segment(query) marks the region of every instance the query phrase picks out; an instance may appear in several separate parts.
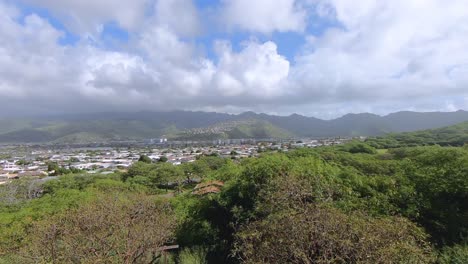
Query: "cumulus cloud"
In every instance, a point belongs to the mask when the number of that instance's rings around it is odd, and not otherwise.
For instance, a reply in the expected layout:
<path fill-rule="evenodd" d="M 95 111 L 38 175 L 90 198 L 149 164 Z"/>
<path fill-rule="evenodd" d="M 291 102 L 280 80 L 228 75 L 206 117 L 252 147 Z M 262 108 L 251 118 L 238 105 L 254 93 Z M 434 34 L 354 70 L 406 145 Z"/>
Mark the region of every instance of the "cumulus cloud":
<path fill-rule="evenodd" d="M 234 0 L 236 1 L 223 0 L 222 15 L 225 24 L 230 28 L 237 28 L 254 32 L 269 33 L 276 31 L 282 32 L 293 31 L 303 32 L 306 27 L 306 11 L 300 2 L 295 0 L 277 0 L 273 1 L 269 0 L 258 0 L 254 1 L 246 0 Z"/>
<path fill-rule="evenodd" d="M 82 41 L 75 46 L 60 46 L 57 41 L 64 33 L 51 26 L 48 21 L 34 14 L 24 17 L 24 24 L 18 23 L 18 10 L 10 6 L 0 5 L 0 13 L 6 14 L 0 18 L 0 39 L 10 38 L 9 42 L 2 43 L 0 50 L 2 54 L 0 70 L 0 92 L 3 96 L 0 101 L 19 102 L 30 104 L 30 108 L 57 110 L 73 110 L 80 107 L 87 110 L 118 109 L 123 110 L 156 109 L 172 109 L 198 107 L 209 105 L 219 106 L 235 100 L 249 101 L 253 99 L 266 100 L 282 93 L 282 82 L 286 81 L 289 69 L 289 62 L 277 53 L 276 45 L 272 42 L 260 43 L 253 41 L 245 42 L 242 49 L 238 52 L 232 50 L 228 41 L 217 44 L 219 60 L 213 61 L 197 54 L 189 43 L 183 41 L 164 23 L 148 24 L 139 35 L 137 42 L 141 50 L 140 55 L 129 52 L 107 51 Z"/>
<path fill-rule="evenodd" d="M 58 45 L 59 39 L 64 33 L 56 29 L 46 20 L 34 14 L 25 17 L 20 20 L 20 11 L 13 7 L 0 3 L 0 39 L 5 40 L 0 43 L 0 102 L 2 106 L 14 104 L 16 106 L 2 109 L 4 113 L 26 111 L 30 113 L 75 110 L 84 107 L 96 108 L 104 107 L 112 101 L 130 93 L 130 88 L 135 84 L 133 75 L 137 75 L 145 70 L 138 57 L 126 54 L 115 53 L 98 49 L 83 43 L 75 47 Z M 114 94 L 118 95 L 107 101 L 102 99 Z M 121 86 L 120 92 L 115 91 Z M 98 100 L 99 104 L 91 103 Z M 107 81 L 108 85 L 104 85 Z"/>
<path fill-rule="evenodd" d="M 278 54 L 276 44 L 272 42 L 268 42 L 261 44 L 252 41 L 244 44 L 244 49 L 239 53 L 233 53 L 230 43 L 220 42 L 216 44 L 219 57 L 219 61 L 217 69 L 215 85 L 221 93 L 227 96 L 232 96 L 244 94 L 249 94 L 257 97 L 268 98 L 277 96 L 283 94 L 289 71 L 289 62 L 282 56 Z"/>
<path fill-rule="evenodd" d="M 466 83 L 461 77 L 466 69 L 468 54 L 463 46 L 467 40 L 468 27 L 465 26 L 468 21 L 468 11 L 464 6 L 464 1 L 402 1 L 363 1 L 355 2 L 336 0 L 316 2 L 315 10 L 322 10 L 325 6 L 335 11 L 328 14 L 342 26 L 326 30 L 323 36 L 310 38 L 306 51 L 298 58 L 294 68 L 296 80 L 302 88 L 304 93 L 313 93 L 333 101 L 356 100 L 363 101 L 397 99 L 406 100 L 410 97 L 415 99 L 450 95 L 467 94 Z"/>
<path fill-rule="evenodd" d="M 203 20 L 193 2 L 188 0 L 130 1 L 83 1 L 26 0 L 50 9 L 80 29 L 82 40 L 73 45 L 62 45 L 58 42 L 66 33 L 56 28 L 45 18 L 33 13 L 25 17 L 19 8 L 0 0 L 0 102 L 3 112 L 44 113 L 62 112 L 194 109 L 236 112 L 251 110 L 285 114 L 294 112 L 325 117 L 333 117 L 349 112 L 365 112 L 386 113 L 398 110 L 451 110 L 468 107 L 468 52 L 464 46 L 468 39 L 468 13 L 463 0 L 445 1 L 439 0 L 417 1 L 366 1 L 352 2 L 343 0 L 257 1 L 223 1 L 221 7 L 230 26 L 253 35 L 239 45 L 223 35 L 223 40 L 211 40 L 205 44 L 214 50 L 213 55 L 207 57 L 200 49 L 197 36 L 203 32 Z M 87 32 L 109 21 L 115 21 L 132 32 L 127 48 L 112 51 L 84 40 Z M 294 31 L 304 36 L 306 43 L 291 60 L 281 55 L 275 42 L 268 39 L 268 33 Z M 306 30 L 309 18 L 328 22 L 319 33 Z M 266 40 L 255 40 L 255 33 L 267 33 Z M 147 5 L 153 10 L 149 16 L 144 16 Z"/>
<path fill-rule="evenodd" d="M 110 22 L 117 22 L 122 28 L 131 30 L 139 26 L 144 17 L 145 11 L 148 8 L 149 0 L 121 0 L 117 1 L 111 0 L 27 0 L 20 0 L 26 3 L 45 8 L 62 19 L 65 24 L 74 31 L 78 33 L 85 33 L 94 34 L 100 32 L 103 24 Z"/>
<path fill-rule="evenodd" d="M 195 36 L 201 32 L 202 28 L 197 8 L 195 6 L 192 0 L 158 0 L 155 5 L 155 19 L 157 24 L 163 25 L 169 28 L 179 35 L 187 37 L 188 36 Z"/>
<path fill-rule="evenodd" d="M 55 43 L 62 34 L 45 21 L 36 15 L 31 15 L 24 18 L 24 23 L 20 25 L 17 21 L 20 11 L 10 6 L 0 5 L 0 17 L 1 22 L 0 31 L 0 94 L 4 97 L 10 97 L 21 98 L 27 96 L 28 92 L 26 89 L 30 89 L 35 93 L 43 89 L 39 86 L 52 82 L 54 78 L 61 75 L 62 70 L 57 63 L 58 58 L 66 51 L 63 48 L 57 47 Z M 28 81 L 37 82 L 29 84 Z M 27 85 L 33 85 L 31 88 Z"/>

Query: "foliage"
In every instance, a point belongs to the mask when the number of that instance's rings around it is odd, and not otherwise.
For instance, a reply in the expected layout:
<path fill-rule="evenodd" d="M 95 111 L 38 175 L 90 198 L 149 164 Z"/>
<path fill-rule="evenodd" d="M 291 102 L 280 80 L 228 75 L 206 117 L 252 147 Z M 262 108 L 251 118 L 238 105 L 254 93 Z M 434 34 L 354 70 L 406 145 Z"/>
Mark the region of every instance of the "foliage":
<path fill-rule="evenodd" d="M 165 243 L 170 242 L 175 224 L 172 212 L 167 205 L 155 203 L 153 199 L 141 195 L 120 197 L 119 195 L 99 195 L 95 201 L 84 204 L 75 209 L 35 223 L 32 229 L 33 239 L 19 254 L 24 257 L 24 263 L 94 263 L 98 262 L 109 263 L 116 263 L 121 261 L 125 263 L 150 263 L 161 256 L 161 248 Z"/>
<path fill-rule="evenodd" d="M 468 245 L 464 244 L 466 245 L 457 245 L 450 247 L 444 247 L 441 252 L 441 253 L 438 258 L 437 262 L 441 264 L 463 264 L 468 263 Z"/>
<path fill-rule="evenodd" d="M 178 244 L 181 250 L 171 252 L 170 259 L 176 263 L 466 263 L 468 228 L 468 148 L 464 147 L 427 146 L 394 148 L 377 152 L 370 142 L 353 141 L 348 144 L 310 149 L 305 148 L 282 153 L 270 151 L 262 153 L 259 157 L 233 160 L 212 155 L 200 155 L 196 161 L 176 166 L 166 162 L 147 163 L 139 161 L 132 165 L 126 173 L 105 175 L 72 174 L 55 177 L 47 181 L 18 180 L 0 187 L 0 260 L 9 263 L 46 262 L 100 262 L 149 262 L 160 257 L 159 246 L 167 242 Z M 192 194 L 195 183 L 212 180 L 223 181 L 220 192 L 201 195 Z M 132 237 L 129 244 L 122 244 L 126 239 L 124 231 Z M 131 254 L 137 248 L 144 254 Z"/>
<path fill-rule="evenodd" d="M 415 201 L 419 208 L 419 213 L 415 218 L 422 225 L 426 227 L 428 232 L 430 232 L 437 243 L 442 244 L 446 244 L 459 243 L 468 237 L 468 200 L 468 152 L 460 148 L 445 148 L 437 147 L 419 148 L 410 150 L 409 156 L 403 161 L 403 174 L 409 179 L 418 195 Z"/>
<path fill-rule="evenodd" d="M 14 253 L 20 248 L 25 246 L 32 237 L 33 225 L 37 221 L 68 210 L 77 206 L 81 203 L 91 200 L 94 196 L 94 192 L 83 192 L 76 190 L 63 189 L 57 191 L 53 194 L 47 194 L 39 199 L 34 199 L 29 201 L 25 201 L 19 206 L 4 206 L 0 207 L 0 256 L 6 254 L 6 255 Z"/>
<path fill-rule="evenodd" d="M 92 175 L 86 174 L 71 174 L 67 175 L 64 175 L 48 181 L 42 185 L 43 192 L 46 194 L 53 194 L 61 190 L 69 189 L 76 190 L 84 191 L 89 188 L 96 185 L 100 181 L 108 180 L 106 182 L 113 182 L 118 184 L 122 183 L 120 180 L 120 175 L 116 174 L 101 175 L 99 174 Z M 128 188 L 130 189 L 130 185 Z"/>
<path fill-rule="evenodd" d="M 456 125 L 437 129 L 395 134 L 390 134 L 383 137 L 371 138 L 367 140 L 368 144 L 376 148 L 386 148 L 411 147 L 425 145 L 459 146 L 462 146 L 468 142 L 468 122 L 464 122 Z"/>
<path fill-rule="evenodd" d="M 197 161 L 183 164 L 183 170 L 186 176 L 187 180 L 187 182 L 191 182 L 194 178 L 198 178 L 199 179 L 204 177 L 206 173 L 210 171 L 211 170 L 207 163 L 202 161 L 203 160 L 199 160 Z"/>
<path fill-rule="evenodd" d="M 152 163 L 151 157 L 150 159 L 148 156 L 144 155 L 140 155 L 139 160 L 137 161 L 147 163 Z"/>
<path fill-rule="evenodd" d="M 371 146 L 363 142 L 355 141 L 353 141 L 351 142 L 339 147 L 341 150 L 346 151 L 352 153 L 362 153 L 373 154 L 377 153 L 374 147 Z"/>
<path fill-rule="evenodd" d="M 156 163 L 150 164 L 142 162 L 137 162 L 131 167 L 129 169 L 127 173 L 123 174 L 123 180 L 125 181 L 133 178 L 133 183 L 137 183 L 143 184 L 151 188 L 168 187 L 169 183 L 173 183 L 182 181 L 185 177 L 183 170 L 179 167 L 173 165 L 169 163 Z"/>
<path fill-rule="evenodd" d="M 37 197 L 41 194 L 42 190 L 42 182 L 32 178 L 26 177 L 22 178 L 14 181 L 8 184 L 0 185 L 0 206 L 10 206 L 19 204 L 29 199 L 32 199 Z"/>
<path fill-rule="evenodd" d="M 48 165 L 48 168 L 47 169 L 51 176 L 55 176 L 67 174 L 79 173 L 82 171 L 78 169 L 73 167 L 69 167 L 68 169 L 63 167 L 61 167 L 55 162 L 50 162 L 46 165 Z"/>
<path fill-rule="evenodd" d="M 23 166 L 31 164 L 31 162 L 23 159 L 21 160 L 19 160 L 14 164 L 18 165 Z"/>
<path fill-rule="evenodd" d="M 236 252 L 242 260 L 248 263 L 430 263 L 433 258 L 430 247 L 425 241 L 425 234 L 408 221 L 400 218 L 392 218 L 376 219 L 357 213 L 349 215 L 343 213 L 336 209 L 313 206 L 309 206 L 298 212 L 279 212 L 259 221 L 254 221 L 243 227 L 237 235 Z"/>
<path fill-rule="evenodd" d="M 206 249 L 198 247 L 192 248 L 194 249 L 188 248 L 181 251 L 178 257 L 178 262 L 184 264 L 203 264 L 207 263 L 206 260 L 206 256 L 207 254 Z"/>

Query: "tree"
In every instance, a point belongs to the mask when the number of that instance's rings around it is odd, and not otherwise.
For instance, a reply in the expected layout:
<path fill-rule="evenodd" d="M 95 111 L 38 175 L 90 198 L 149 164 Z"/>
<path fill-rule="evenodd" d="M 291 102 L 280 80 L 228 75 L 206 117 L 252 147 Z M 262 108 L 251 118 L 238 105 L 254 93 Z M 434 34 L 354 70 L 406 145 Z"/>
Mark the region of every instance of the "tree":
<path fill-rule="evenodd" d="M 42 182 L 37 181 L 37 180 L 26 177 L 21 178 L 13 181 L 7 184 L 0 185 L 0 207 L 4 205 L 8 206 L 15 205 L 30 199 L 37 198 L 42 194 L 43 190 L 42 186 Z"/>
<path fill-rule="evenodd" d="M 403 174 L 407 177 L 413 186 L 417 195 L 417 199 L 413 202 L 418 209 L 418 214 L 413 217 L 432 235 L 432 239 L 439 245 L 451 245 L 455 243 L 465 242 L 468 235 L 468 206 L 467 202 L 468 198 L 468 153 L 461 148 L 445 148 L 437 146 L 406 149 L 406 159 L 402 161 Z"/>
<path fill-rule="evenodd" d="M 164 163 L 168 161 L 168 158 L 166 156 L 162 156 L 159 158 L 159 162 L 160 162 Z"/>
<path fill-rule="evenodd" d="M 465 245 L 457 245 L 450 247 L 444 247 L 441 252 L 437 260 L 439 264 L 461 264 L 468 263 L 468 244 L 463 244 Z"/>
<path fill-rule="evenodd" d="M 19 160 L 16 162 L 16 165 L 25 166 L 31 164 L 31 162 L 29 161 L 27 161 L 23 159 Z"/>
<path fill-rule="evenodd" d="M 187 178 L 187 182 L 191 183 L 194 177 L 201 178 L 208 172 L 210 171 L 210 169 L 206 162 L 205 162 L 199 160 L 192 162 L 183 164 L 183 169 Z"/>
<path fill-rule="evenodd" d="M 59 165 L 55 162 L 48 162 L 47 165 L 47 171 L 51 172 L 52 171 L 58 171 L 60 169 Z"/>
<path fill-rule="evenodd" d="M 377 153 L 375 148 L 363 142 L 354 141 L 341 146 L 341 147 L 343 150 L 351 153 L 360 153 L 375 154 Z"/>
<path fill-rule="evenodd" d="M 158 186 L 167 188 L 171 186 L 169 185 L 176 186 L 180 186 L 182 182 L 185 177 L 184 173 L 181 167 L 173 165 L 170 163 L 159 163 L 155 168 L 155 169 L 153 173 L 154 178 L 151 179 L 153 183 L 154 184 Z"/>
<path fill-rule="evenodd" d="M 73 173 L 78 173 L 82 171 L 80 170 L 72 167 L 69 169 L 67 169 L 63 167 L 61 167 L 55 162 L 49 162 L 48 165 L 48 169 L 47 169 L 51 176 L 56 176 Z"/>
<path fill-rule="evenodd" d="M 140 157 L 138 161 L 146 163 L 152 163 L 151 157 L 150 159 L 148 156 L 144 155 L 140 155 Z"/>
<path fill-rule="evenodd" d="M 176 222 L 172 211 L 168 205 L 163 203 L 157 203 L 149 197 L 138 195 L 100 195 L 97 200 L 83 205 L 78 208 L 35 223 L 31 243 L 21 251 L 21 255 L 35 263 L 154 263 L 161 255 L 161 247 L 172 240 Z"/>
<path fill-rule="evenodd" d="M 211 156 L 204 156 L 200 157 L 197 161 L 199 164 L 203 163 L 207 166 L 212 170 L 216 170 L 220 168 L 226 164 L 227 162 L 227 160 L 223 158 L 216 155 L 217 156 L 213 156 L 209 155 Z"/>
<path fill-rule="evenodd" d="M 333 207 L 333 199 L 339 199 L 343 195 L 338 179 L 333 179 L 333 169 L 316 159 L 301 157 L 287 170 L 283 176 L 270 178 L 259 191 L 253 211 L 250 215 L 254 217 L 244 222 L 236 236 L 234 247 L 234 254 L 247 263 L 430 263 L 433 259 L 430 245 L 427 241 L 427 236 L 424 231 L 408 220 L 400 217 L 385 217 L 375 218 L 365 213 L 357 211 L 346 213 L 339 209 Z"/>
<path fill-rule="evenodd" d="M 150 164 L 142 162 L 137 162 L 129 168 L 127 173 L 123 174 L 122 177 L 124 181 L 128 180 L 129 178 L 140 177 L 147 178 L 149 181 L 138 180 L 141 182 L 146 182 L 151 185 L 147 187 L 156 188 L 162 187 L 166 188 L 170 185 L 179 185 L 181 181 L 185 178 L 184 172 L 181 167 L 175 166 L 170 163 L 156 163 Z"/>
<path fill-rule="evenodd" d="M 287 212 L 271 215 L 263 220 L 252 222 L 242 228 L 236 236 L 237 240 L 234 253 L 245 262 L 250 263 L 400 263 L 431 263 L 434 259 L 430 247 L 426 240 L 425 233 L 407 220 L 399 218 L 376 219 L 360 214 L 347 215 L 336 209 L 317 206 L 308 206 L 300 212 Z"/>
<path fill-rule="evenodd" d="M 81 161 L 79 159 L 75 157 L 71 157 L 69 161 L 71 163 L 76 163 Z"/>
<path fill-rule="evenodd" d="M 137 176 L 141 176 L 148 177 L 148 175 L 151 171 L 153 166 L 154 165 L 139 161 L 130 166 L 127 172 L 122 175 L 122 177 L 124 181 L 128 179 L 128 178 L 132 178 Z"/>

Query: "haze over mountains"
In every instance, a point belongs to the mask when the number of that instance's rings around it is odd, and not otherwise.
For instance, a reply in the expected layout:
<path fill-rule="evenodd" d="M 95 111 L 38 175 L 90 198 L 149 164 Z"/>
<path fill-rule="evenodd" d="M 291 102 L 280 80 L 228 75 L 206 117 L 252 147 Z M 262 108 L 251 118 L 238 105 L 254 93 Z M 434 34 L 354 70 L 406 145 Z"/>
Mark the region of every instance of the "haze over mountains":
<path fill-rule="evenodd" d="M 104 142 L 120 140 L 134 140 L 163 137 L 176 140 L 200 140 L 246 138 L 279 138 L 312 137 L 357 136 L 374 136 L 392 132 L 404 132 L 448 126 L 468 120 L 468 111 L 459 110 L 455 112 L 427 112 L 423 113 L 406 111 L 394 113 L 384 116 L 366 113 L 358 114 L 349 114 L 333 120 L 326 120 L 294 114 L 289 116 L 279 116 L 247 112 L 237 115 L 221 113 L 180 111 L 164 112 L 106 113 L 67 115 L 35 118 L 5 119 L 0 120 L 0 143 L 77 143 Z"/>

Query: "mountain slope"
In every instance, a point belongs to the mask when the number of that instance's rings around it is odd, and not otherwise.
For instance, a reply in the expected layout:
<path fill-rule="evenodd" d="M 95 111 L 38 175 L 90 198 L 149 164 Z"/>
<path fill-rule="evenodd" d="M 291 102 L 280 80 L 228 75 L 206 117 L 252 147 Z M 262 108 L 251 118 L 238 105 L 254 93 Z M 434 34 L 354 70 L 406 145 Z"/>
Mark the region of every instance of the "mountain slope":
<path fill-rule="evenodd" d="M 53 116 L 32 119 L 28 118 L 6 119 L 0 120 L 0 143 L 55 142 L 65 143 L 82 142 L 94 142 L 128 140 L 137 140 L 162 137 L 191 140 L 227 138 L 278 138 L 303 137 L 369 136 L 375 136 L 393 132 L 401 132 L 435 128 L 452 125 L 468 120 L 468 111 L 419 113 L 415 112 L 400 112 L 383 116 L 365 113 L 361 114 L 349 114 L 333 120 L 326 120 L 294 114 L 289 116 L 278 116 L 248 112 L 237 115 L 207 112 L 174 111 L 170 112 L 101 113 Z M 228 127 L 227 131 L 218 131 L 214 128 Z M 195 131 L 208 131 L 213 130 L 209 133 L 191 133 Z"/>
<path fill-rule="evenodd" d="M 428 112 L 424 113 L 404 111 L 402 112 L 393 113 L 383 117 L 389 126 L 390 130 L 394 132 L 405 132 L 419 130 L 430 129 L 440 127 L 444 127 L 467 121 L 468 112 L 460 110 L 455 112 Z"/>
<path fill-rule="evenodd" d="M 366 141 L 373 146 L 379 148 L 392 148 L 409 146 L 432 145 L 436 144 L 444 146 L 462 146 L 468 143 L 468 122 L 464 122 L 455 125 L 436 129 L 432 129 L 412 132 L 396 133 L 389 134 L 383 137 L 371 138 Z"/>
<path fill-rule="evenodd" d="M 275 126 L 268 121 L 251 119 L 239 120 L 235 120 L 227 122 L 222 122 L 211 126 L 192 129 L 181 132 L 169 137 L 172 139 L 179 140 L 203 140 L 226 139 L 236 139 L 267 138 L 291 138 L 295 136 L 286 130 Z"/>

